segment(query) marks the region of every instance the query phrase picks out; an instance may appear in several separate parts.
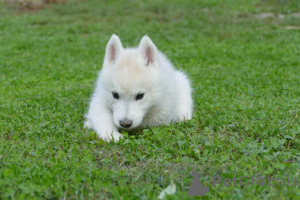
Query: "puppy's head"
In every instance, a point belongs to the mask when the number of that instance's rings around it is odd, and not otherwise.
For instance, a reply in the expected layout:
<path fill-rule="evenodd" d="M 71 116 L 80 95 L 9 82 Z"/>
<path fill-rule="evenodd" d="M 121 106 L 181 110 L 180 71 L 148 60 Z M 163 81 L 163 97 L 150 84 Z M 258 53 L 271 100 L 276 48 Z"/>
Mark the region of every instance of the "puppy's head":
<path fill-rule="evenodd" d="M 105 89 L 105 99 L 108 106 L 112 109 L 114 122 L 116 126 L 125 129 L 132 129 L 138 127 L 142 122 L 144 117 L 148 112 L 149 110 L 156 102 L 160 93 L 159 69 L 160 69 L 158 58 L 158 50 L 149 37 L 145 36 L 142 39 L 137 49 L 124 49 L 119 38 L 115 35 L 113 35 L 107 45 L 103 68 L 101 74 L 102 83 Z"/>

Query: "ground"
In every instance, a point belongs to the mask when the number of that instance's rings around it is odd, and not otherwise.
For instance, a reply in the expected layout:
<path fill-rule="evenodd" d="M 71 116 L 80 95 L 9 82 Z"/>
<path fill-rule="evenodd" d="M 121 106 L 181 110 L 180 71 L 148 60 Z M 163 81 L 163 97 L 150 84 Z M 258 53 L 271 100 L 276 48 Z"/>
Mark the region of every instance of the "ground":
<path fill-rule="evenodd" d="M 37 10 L 20 9 L 0 2 L 0 192 L 0 199 L 155 199 L 172 181 L 178 190 L 166 199 L 181 199 L 186 196 L 192 181 L 191 172 L 198 171 L 202 185 L 210 187 L 203 199 L 297 199 L 300 195 L 300 138 L 299 110 L 300 106 L 300 5 L 298 0 L 247 0 L 157 1 L 74 1 L 63 4 L 48 4 Z M 94 131 L 83 129 L 83 121 L 98 72 L 101 68 L 106 45 L 113 32 L 120 37 L 124 46 L 137 46 L 142 36 L 147 34 L 162 52 L 168 56 L 177 68 L 186 72 L 193 84 L 194 116 L 190 121 L 169 126 L 151 127 L 130 132 L 122 131 L 125 139 L 118 143 L 107 143 L 98 139 Z M 291 177 L 299 181 L 297 186 L 275 186 L 251 184 L 247 186 L 217 184 L 213 187 L 213 178 L 216 174 L 224 179 L 245 176 L 283 178 Z"/>

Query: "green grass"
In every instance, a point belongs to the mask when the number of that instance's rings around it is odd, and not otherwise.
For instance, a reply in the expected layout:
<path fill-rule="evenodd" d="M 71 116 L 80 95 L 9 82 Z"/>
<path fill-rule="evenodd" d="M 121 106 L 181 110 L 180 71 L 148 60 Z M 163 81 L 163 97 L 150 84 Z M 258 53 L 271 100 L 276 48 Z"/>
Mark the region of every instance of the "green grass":
<path fill-rule="evenodd" d="M 182 199 L 192 183 L 191 171 L 196 170 L 200 173 L 200 179 L 210 190 L 203 199 L 299 199 L 300 193 L 300 119 L 300 18 L 292 13 L 300 13 L 299 0 L 249 0 L 155 1 L 90 1 L 72 1 L 64 5 L 51 5 L 41 10 L 19 13 L 0 2 L 0 192 L 0 199 L 154 199 L 173 181 L 177 187 L 177 192 L 166 199 Z M 101 68 L 106 44 L 113 33 L 119 35 L 124 46 L 136 46 L 144 34 L 150 36 L 159 49 L 167 55 L 178 69 L 185 70 L 193 83 L 194 115 L 191 121 L 170 126 L 152 127 L 129 133 L 122 131 L 125 139 L 118 143 L 107 143 L 98 139 L 95 132 L 83 129 L 83 121 L 98 72 Z M 217 174 L 224 178 L 252 176 L 292 177 L 298 179 L 298 186 L 273 187 L 256 185 L 227 187 L 219 184 L 213 188 L 212 177 Z M 273 17 L 262 18 L 260 13 L 274 13 Z M 285 18 L 278 18 L 281 13 Z"/>

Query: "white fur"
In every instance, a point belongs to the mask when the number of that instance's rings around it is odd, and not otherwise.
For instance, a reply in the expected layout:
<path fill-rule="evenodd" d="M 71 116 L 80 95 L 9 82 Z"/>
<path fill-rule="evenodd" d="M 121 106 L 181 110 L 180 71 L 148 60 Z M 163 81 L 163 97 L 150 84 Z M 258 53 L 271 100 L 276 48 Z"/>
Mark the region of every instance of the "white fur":
<path fill-rule="evenodd" d="M 113 140 L 117 141 L 123 136 L 117 131 L 120 127 L 120 120 L 126 119 L 132 121 L 132 126 L 126 130 L 135 128 L 139 126 L 157 126 L 191 119 L 192 115 L 192 101 L 190 84 L 185 74 L 175 70 L 170 62 L 156 47 L 148 36 L 144 36 L 139 44 L 138 48 L 123 48 L 120 40 L 116 35 L 112 35 L 111 39 L 107 44 L 103 67 L 99 75 L 86 118 L 85 127 L 94 129 L 100 138 L 107 141 Z M 144 97 L 140 100 L 136 100 L 136 94 L 143 93 Z M 113 97 L 112 92 L 118 93 L 119 99 Z"/>

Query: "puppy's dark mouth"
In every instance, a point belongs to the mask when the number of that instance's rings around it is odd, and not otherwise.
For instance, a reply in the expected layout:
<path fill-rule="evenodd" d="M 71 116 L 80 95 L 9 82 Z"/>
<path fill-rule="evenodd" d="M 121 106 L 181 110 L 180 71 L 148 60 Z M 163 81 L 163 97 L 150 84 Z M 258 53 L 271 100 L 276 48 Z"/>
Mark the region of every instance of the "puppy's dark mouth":
<path fill-rule="evenodd" d="M 135 129 L 135 127 L 123 128 L 125 127 L 118 127 L 119 129 L 129 131 Z"/>

